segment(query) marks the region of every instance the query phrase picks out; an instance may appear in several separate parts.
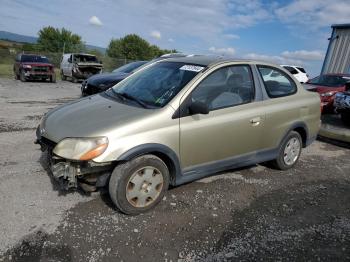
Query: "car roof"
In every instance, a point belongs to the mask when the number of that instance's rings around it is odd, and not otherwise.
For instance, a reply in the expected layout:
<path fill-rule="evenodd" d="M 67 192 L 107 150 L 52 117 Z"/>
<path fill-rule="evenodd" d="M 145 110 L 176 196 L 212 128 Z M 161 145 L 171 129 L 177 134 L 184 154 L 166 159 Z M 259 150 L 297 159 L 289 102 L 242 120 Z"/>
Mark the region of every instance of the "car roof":
<path fill-rule="evenodd" d="M 230 62 L 251 62 L 251 60 L 238 59 L 223 57 L 225 56 L 205 55 L 192 55 L 192 56 L 173 58 L 166 59 L 159 61 L 161 62 L 166 61 L 177 62 L 181 62 L 191 64 L 195 64 L 205 66 L 207 66 L 219 63 Z"/>
<path fill-rule="evenodd" d="M 303 66 L 291 65 L 280 65 L 284 67 L 285 66 L 299 68 L 303 68 Z"/>

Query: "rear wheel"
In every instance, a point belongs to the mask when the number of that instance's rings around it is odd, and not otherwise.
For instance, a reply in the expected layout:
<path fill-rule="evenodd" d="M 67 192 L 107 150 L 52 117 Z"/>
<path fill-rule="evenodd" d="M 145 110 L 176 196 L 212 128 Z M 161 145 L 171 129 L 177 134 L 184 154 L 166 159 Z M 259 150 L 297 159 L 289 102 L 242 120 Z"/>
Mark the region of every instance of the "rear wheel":
<path fill-rule="evenodd" d="M 341 118 L 344 124 L 348 126 L 350 126 L 350 110 L 347 112 L 341 112 Z"/>
<path fill-rule="evenodd" d="M 73 71 L 72 73 L 71 80 L 73 83 L 77 83 L 78 81 L 79 80 L 75 77 Z"/>
<path fill-rule="evenodd" d="M 22 82 L 26 82 L 26 79 L 23 69 L 20 74 L 20 79 Z"/>
<path fill-rule="evenodd" d="M 126 214 L 135 215 L 149 211 L 160 202 L 168 188 L 169 182 L 169 172 L 165 163 L 159 158 L 153 155 L 144 155 L 122 164 L 118 165 L 114 170 L 111 176 L 109 184 L 109 193 L 112 200 L 119 210 Z"/>
<path fill-rule="evenodd" d="M 282 170 L 286 170 L 292 168 L 297 162 L 300 156 L 302 148 L 302 141 L 301 137 L 299 133 L 295 131 L 291 131 L 286 137 L 283 141 L 279 149 L 278 157 L 273 161 L 272 162 L 274 166 L 278 169 Z"/>

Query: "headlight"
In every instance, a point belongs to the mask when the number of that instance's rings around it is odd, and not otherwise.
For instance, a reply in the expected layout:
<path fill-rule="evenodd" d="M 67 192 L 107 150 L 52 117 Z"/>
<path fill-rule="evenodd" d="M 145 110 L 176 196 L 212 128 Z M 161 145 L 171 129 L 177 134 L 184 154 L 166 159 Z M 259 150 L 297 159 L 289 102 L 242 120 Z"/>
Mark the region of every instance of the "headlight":
<path fill-rule="evenodd" d="M 31 69 L 33 67 L 30 65 L 23 65 L 23 68 L 27 69 Z"/>
<path fill-rule="evenodd" d="M 105 151 L 108 146 L 108 137 L 97 137 L 95 138 L 68 138 L 64 139 L 57 144 L 53 151 L 53 153 L 59 156 L 67 159 L 78 160 L 90 160 L 99 156 Z"/>
<path fill-rule="evenodd" d="M 329 97 L 334 95 L 336 93 L 334 92 L 330 91 L 332 92 L 321 93 L 320 95 L 323 97 Z"/>

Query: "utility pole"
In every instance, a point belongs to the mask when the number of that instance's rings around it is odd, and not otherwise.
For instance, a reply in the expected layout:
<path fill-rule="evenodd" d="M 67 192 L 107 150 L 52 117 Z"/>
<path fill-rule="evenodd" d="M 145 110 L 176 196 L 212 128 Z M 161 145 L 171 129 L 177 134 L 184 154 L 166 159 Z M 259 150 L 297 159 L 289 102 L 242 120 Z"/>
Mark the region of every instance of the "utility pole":
<path fill-rule="evenodd" d="M 64 41 L 63 47 L 63 51 L 62 55 L 66 54 L 65 53 L 65 43 Z"/>

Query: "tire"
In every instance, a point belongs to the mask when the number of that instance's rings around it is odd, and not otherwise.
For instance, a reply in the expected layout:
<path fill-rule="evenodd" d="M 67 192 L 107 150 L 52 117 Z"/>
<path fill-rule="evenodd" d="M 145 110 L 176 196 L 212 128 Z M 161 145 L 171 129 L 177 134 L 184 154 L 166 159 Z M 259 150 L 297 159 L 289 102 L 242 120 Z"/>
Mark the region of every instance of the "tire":
<path fill-rule="evenodd" d="M 62 70 L 61 71 L 60 76 L 61 74 L 61 79 L 62 81 L 66 81 L 66 79 L 67 79 Z"/>
<path fill-rule="evenodd" d="M 350 126 L 350 111 L 346 112 L 341 112 L 341 117 L 342 121 L 345 125 Z"/>
<path fill-rule="evenodd" d="M 15 80 L 19 80 L 20 78 L 20 77 L 16 72 L 15 74 Z"/>
<path fill-rule="evenodd" d="M 280 146 L 277 158 L 271 162 L 276 169 L 282 170 L 286 170 L 292 168 L 298 161 L 301 153 L 302 147 L 302 141 L 301 137 L 299 133 L 295 131 L 291 131 L 284 139 Z M 289 151 L 286 147 L 292 147 Z M 290 157 L 287 156 L 289 155 Z"/>
<path fill-rule="evenodd" d="M 50 75 L 50 82 L 52 83 L 56 83 L 56 76 L 54 73 L 51 77 Z"/>
<path fill-rule="evenodd" d="M 74 74 L 72 70 L 71 82 L 76 83 L 78 83 L 78 79 L 74 76 Z"/>
<path fill-rule="evenodd" d="M 111 176 L 109 183 L 109 193 L 113 202 L 120 211 L 129 215 L 137 215 L 148 211 L 152 209 L 160 202 L 168 188 L 169 184 L 169 171 L 165 163 L 159 158 L 153 155 L 144 155 L 116 166 Z"/>
<path fill-rule="evenodd" d="M 20 78 L 21 82 L 26 82 L 26 78 L 23 70 L 22 72 L 21 70 L 20 74 Z"/>

